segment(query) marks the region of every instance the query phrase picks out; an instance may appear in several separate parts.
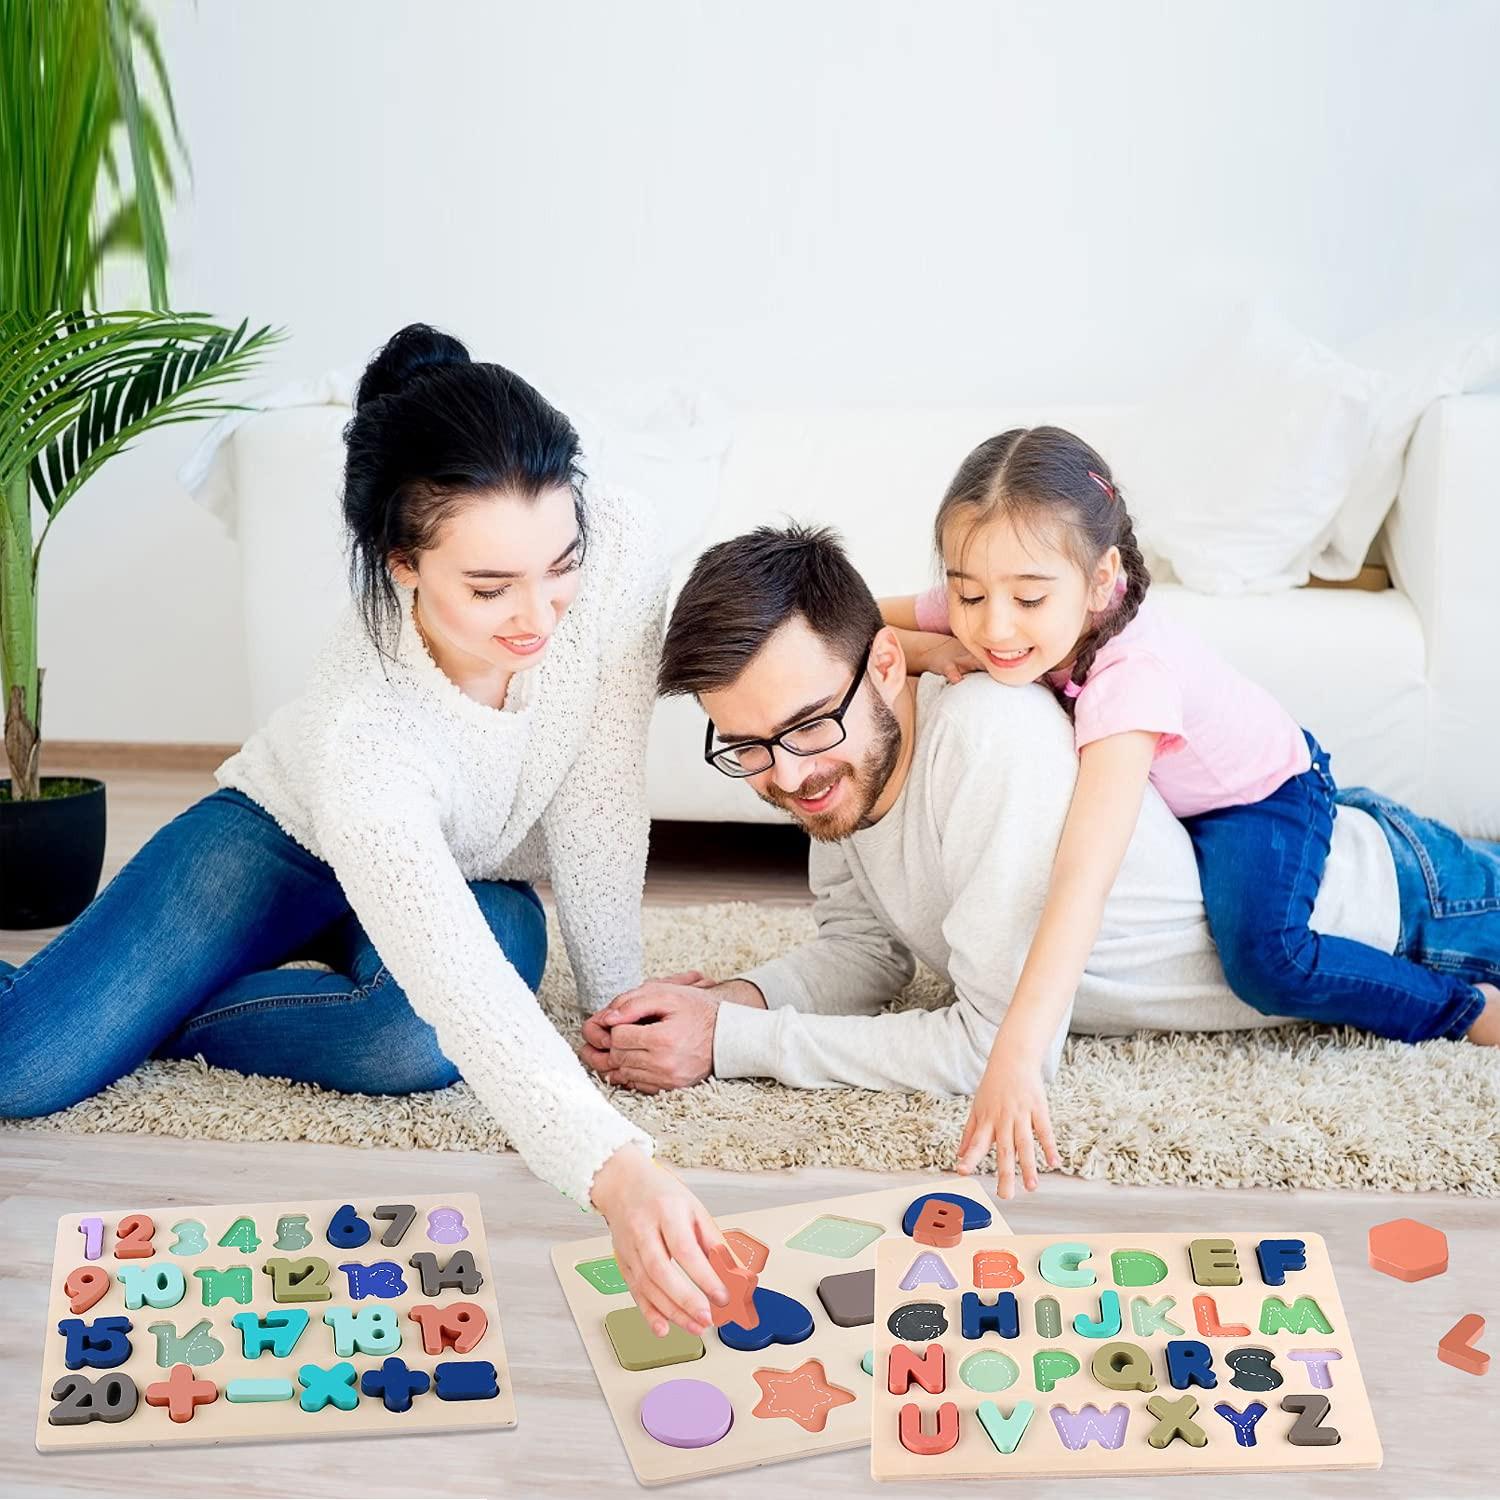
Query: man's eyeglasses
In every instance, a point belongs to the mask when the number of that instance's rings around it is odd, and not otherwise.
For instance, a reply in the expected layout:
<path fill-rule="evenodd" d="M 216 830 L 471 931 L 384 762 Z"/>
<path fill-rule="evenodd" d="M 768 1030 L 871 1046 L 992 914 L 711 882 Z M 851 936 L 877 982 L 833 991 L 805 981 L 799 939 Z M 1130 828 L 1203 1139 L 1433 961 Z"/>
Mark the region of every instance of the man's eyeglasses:
<path fill-rule="evenodd" d="M 763 773 L 774 765 L 774 747 L 779 746 L 791 754 L 799 756 L 815 755 L 833 748 L 847 738 L 843 721 L 865 677 L 874 639 L 866 648 L 852 682 L 838 707 L 828 713 L 792 726 L 774 737 L 742 740 L 716 750 L 712 747 L 716 727 L 709 719 L 705 742 L 705 759 L 723 774 L 735 778 L 743 778 Z"/>

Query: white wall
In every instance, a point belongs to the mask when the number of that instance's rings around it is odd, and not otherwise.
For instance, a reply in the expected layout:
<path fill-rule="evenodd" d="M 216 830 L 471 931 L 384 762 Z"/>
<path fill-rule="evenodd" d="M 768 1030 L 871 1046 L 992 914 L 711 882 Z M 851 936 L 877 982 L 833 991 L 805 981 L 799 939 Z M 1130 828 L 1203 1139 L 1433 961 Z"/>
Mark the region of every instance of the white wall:
<path fill-rule="evenodd" d="M 1128 398 L 1177 365 L 1216 318 L 1247 294 L 1266 293 L 1308 330 L 1335 343 L 1400 318 L 1498 319 L 1500 7 L 1488 0 L 1245 0 L 1241 3 L 876 3 L 872 0 L 760 0 L 756 5 L 657 0 L 156 0 L 194 175 L 172 218 L 176 305 L 285 324 L 293 335 L 272 374 L 308 374 L 364 355 L 404 321 L 427 318 L 553 390 L 667 375 L 706 383 L 733 400 L 956 402 Z M 175 428 L 111 467 L 58 526 L 45 559 L 42 656 L 49 669 L 44 728 L 55 738 L 229 741 L 249 732 L 235 550 L 174 479 L 194 433 Z"/>

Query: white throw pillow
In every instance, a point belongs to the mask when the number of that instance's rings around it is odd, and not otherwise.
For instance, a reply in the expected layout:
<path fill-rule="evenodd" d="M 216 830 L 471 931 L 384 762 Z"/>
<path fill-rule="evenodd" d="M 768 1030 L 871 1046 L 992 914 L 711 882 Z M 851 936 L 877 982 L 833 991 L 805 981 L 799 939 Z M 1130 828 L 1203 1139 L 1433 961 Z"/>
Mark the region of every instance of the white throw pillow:
<path fill-rule="evenodd" d="M 633 491 L 655 505 L 669 540 L 674 565 L 695 552 L 717 507 L 723 465 L 730 446 L 733 424 L 728 408 L 713 395 L 669 383 L 646 383 L 617 390 L 574 407 L 565 406 L 580 434 L 584 466 L 593 484 Z"/>
<path fill-rule="evenodd" d="M 1335 580 L 1352 578 L 1359 572 L 1400 489 L 1407 447 L 1426 409 L 1439 398 L 1485 388 L 1500 378 L 1500 330 L 1483 334 L 1461 333 L 1430 321 L 1387 327 L 1350 345 L 1346 352 L 1360 364 L 1391 375 L 1378 406 L 1372 442 L 1354 478 L 1351 491 L 1328 530 L 1312 566 L 1317 577 Z"/>
<path fill-rule="evenodd" d="M 1390 376 L 1356 366 L 1300 332 L 1264 305 L 1257 305 L 1175 390 L 1149 404 L 1141 418 L 1152 439 L 1122 476 L 1143 542 L 1168 560 L 1177 577 L 1190 588 L 1218 595 L 1276 591 L 1304 584 L 1364 464 L 1379 426 L 1379 410 L 1393 383 Z"/>

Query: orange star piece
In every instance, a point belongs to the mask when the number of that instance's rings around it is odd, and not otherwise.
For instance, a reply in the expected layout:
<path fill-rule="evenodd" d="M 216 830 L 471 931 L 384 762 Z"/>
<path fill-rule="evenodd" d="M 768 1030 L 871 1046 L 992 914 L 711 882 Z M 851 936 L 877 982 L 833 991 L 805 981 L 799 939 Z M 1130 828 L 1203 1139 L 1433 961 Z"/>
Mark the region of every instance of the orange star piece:
<path fill-rule="evenodd" d="M 764 1395 L 751 1414 L 761 1418 L 788 1417 L 810 1432 L 822 1432 L 831 1409 L 854 1401 L 854 1394 L 829 1382 L 820 1359 L 811 1358 L 791 1372 L 771 1369 L 758 1370 L 753 1375 Z"/>
<path fill-rule="evenodd" d="M 746 1329 L 754 1329 L 759 1323 L 759 1314 L 754 1304 L 753 1295 L 759 1280 L 753 1272 L 741 1268 L 725 1245 L 715 1245 L 707 1253 L 711 1264 L 724 1283 L 729 1295 L 729 1301 L 722 1306 L 712 1306 L 712 1321 L 717 1327 L 733 1321 Z"/>
<path fill-rule="evenodd" d="M 173 1365 L 167 1381 L 150 1384 L 146 1387 L 145 1396 L 149 1406 L 167 1406 L 170 1419 L 176 1424 L 192 1420 L 197 1404 L 210 1404 L 218 1398 L 218 1388 L 213 1381 L 196 1379 L 192 1366 L 184 1363 Z"/>
<path fill-rule="evenodd" d="M 731 1229 L 724 1232 L 724 1238 L 741 1264 L 756 1277 L 764 1269 L 769 1257 L 769 1250 L 767 1246 L 743 1230 Z"/>

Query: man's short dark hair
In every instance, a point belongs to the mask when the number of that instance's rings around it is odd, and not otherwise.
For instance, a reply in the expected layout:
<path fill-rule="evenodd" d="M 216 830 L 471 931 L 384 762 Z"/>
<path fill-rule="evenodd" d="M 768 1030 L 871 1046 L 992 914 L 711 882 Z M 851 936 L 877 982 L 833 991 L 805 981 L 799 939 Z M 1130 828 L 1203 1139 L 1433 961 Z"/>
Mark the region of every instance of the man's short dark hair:
<path fill-rule="evenodd" d="M 883 620 L 870 589 L 848 558 L 834 530 L 793 524 L 783 529 L 764 526 L 709 548 L 698 560 L 676 602 L 666 634 L 658 674 L 660 695 L 698 695 L 730 686 L 781 625 L 800 615 L 833 655 L 854 671 Z"/>

